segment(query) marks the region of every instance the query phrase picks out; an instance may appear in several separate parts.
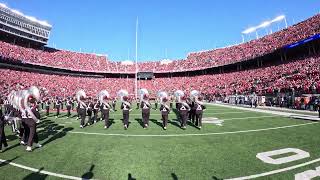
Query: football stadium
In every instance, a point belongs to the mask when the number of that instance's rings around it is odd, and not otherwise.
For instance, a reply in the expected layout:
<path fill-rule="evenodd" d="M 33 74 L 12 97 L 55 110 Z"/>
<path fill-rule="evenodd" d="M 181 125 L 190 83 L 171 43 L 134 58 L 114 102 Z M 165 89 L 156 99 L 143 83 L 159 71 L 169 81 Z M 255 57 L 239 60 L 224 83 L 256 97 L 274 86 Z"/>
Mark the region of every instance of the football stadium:
<path fill-rule="evenodd" d="M 234 2 L 202 1 L 190 2 L 141 2 L 104 3 L 100 1 L 84 2 L 78 1 L 62 2 L 36 1 L 29 4 L 25 2 L 0 1 L 0 179 L 14 180 L 19 179 L 92 179 L 111 180 L 204 179 L 264 179 L 297 180 L 320 179 L 320 25 L 319 2 L 302 2 L 286 1 L 286 7 L 281 7 L 277 0 L 268 2 L 262 11 L 265 2 L 244 1 L 242 7 L 255 8 L 250 15 L 252 19 L 232 23 L 227 18 L 241 19 L 249 10 L 236 11 L 238 2 Z M 219 38 L 226 41 L 234 31 L 230 30 L 218 35 L 212 32 L 212 38 L 206 35 L 209 26 L 205 16 L 216 15 L 213 8 L 222 4 L 220 20 L 226 22 L 222 25 L 212 19 L 213 27 L 226 26 L 232 29 L 237 23 L 242 30 L 238 32 L 237 43 L 225 43 L 218 47 L 212 44 L 201 46 L 192 40 L 203 37 L 210 39 Z M 171 26 L 164 28 L 174 36 L 184 37 L 189 43 L 179 43 L 173 38 L 161 36 L 160 30 L 149 32 L 148 28 L 157 24 L 168 15 Z M 192 19 L 188 19 L 188 13 L 199 14 L 196 24 L 204 24 L 188 39 L 188 26 L 175 30 L 177 24 L 188 22 L 192 30 Z M 106 52 L 87 52 L 83 49 L 74 50 L 82 46 L 97 45 L 101 40 L 106 47 L 114 47 Z M 99 27 L 106 23 L 112 26 L 105 35 L 109 40 L 96 38 L 94 29 Z M 115 10 L 131 18 L 130 29 L 123 29 Z M 149 49 L 162 45 L 161 39 L 168 42 L 170 50 L 163 48 L 163 59 Z M 130 48 L 123 43 L 113 41 L 120 33 L 129 34 Z M 76 21 L 69 21 L 64 11 L 67 7 L 73 10 L 68 13 L 78 16 Z M 148 23 L 147 16 L 161 12 L 158 19 L 153 19 L 153 24 Z M 145 43 L 149 33 L 159 42 Z M 129 8 L 136 8 L 135 3 L 144 8 L 137 14 Z M 97 8 L 111 5 L 104 11 L 90 9 L 93 5 Z M 69 43 L 82 39 L 90 39 L 87 43 Z M 125 46 L 120 53 L 115 47 Z M 105 20 L 97 23 L 95 18 Z M 62 7 L 57 11 L 52 11 L 57 7 Z M 73 32 L 67 29 L 74 26 Z M 233 10 L 240 13 L 237 17 Z M 270 18 L 264 18 L 263 12 Z M 182 56 L 171 51 L 178 51 Z"/>

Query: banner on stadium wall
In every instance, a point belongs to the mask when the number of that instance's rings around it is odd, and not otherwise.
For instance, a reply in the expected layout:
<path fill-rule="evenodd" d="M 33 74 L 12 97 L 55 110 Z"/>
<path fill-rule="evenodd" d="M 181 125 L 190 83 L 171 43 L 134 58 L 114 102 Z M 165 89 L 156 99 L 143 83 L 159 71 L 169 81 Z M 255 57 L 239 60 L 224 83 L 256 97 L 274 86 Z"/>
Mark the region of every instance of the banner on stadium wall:
<path fill-rule="evenodd" d="M 283 48 L 288 49 L 295 47 L 306 43 L 317 39 L 320 39 L 320 34 L 318 34 L 313 36 L 312 36 L 308 38 L 297 42 L 286 46 Z"/>

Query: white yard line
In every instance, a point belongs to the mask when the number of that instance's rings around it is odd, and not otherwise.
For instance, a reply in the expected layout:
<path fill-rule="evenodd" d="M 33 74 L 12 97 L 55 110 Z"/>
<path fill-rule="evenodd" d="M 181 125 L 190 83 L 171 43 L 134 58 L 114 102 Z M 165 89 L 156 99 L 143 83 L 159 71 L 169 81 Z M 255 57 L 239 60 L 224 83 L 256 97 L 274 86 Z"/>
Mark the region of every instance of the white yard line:
<path fill-rule="evenodd" d="M 304 123 L 295 125 L 283 126 L 275 127 L 271 128 L 257 129 L 250 130 L 234 131 L 221 132 L 211 133 L 205 133 L 199 134 L 201 133 L 195 134 L 162 134 L 164 135 L 158 134 L 151 135 L 149 134 L 116 134 L 98 133 L 83 132 L 75 131 L 71 131 L 68 133 L 75 134 L 96 135 L 105 136 L 114 136 L 133 137 L 174 137 L 193 136 L 203 136 L 216 135 L 233 134 L 248 133 L 253 132 L 257 132 L 273 130 L 290 128 L 304 126 L 313 124 L 317 124 L 319 122 L 312 122 L 310 123 Z"/>
<path fill-rule="evenodd" d="M 39 174 L 44 174 L 57 177 L 66 179 L 79 180 L 84 180 L 84 178 L 71 176 L 67 175 L 60 174 L 42 170 L 30 167 L 15 163 L 12 162 L 8 162 L 5 160 L 0 159 L 0 162 L 3 163 L 8 164 L 12 166 L 27 170 L 34 172 L 41 173 Z"/>

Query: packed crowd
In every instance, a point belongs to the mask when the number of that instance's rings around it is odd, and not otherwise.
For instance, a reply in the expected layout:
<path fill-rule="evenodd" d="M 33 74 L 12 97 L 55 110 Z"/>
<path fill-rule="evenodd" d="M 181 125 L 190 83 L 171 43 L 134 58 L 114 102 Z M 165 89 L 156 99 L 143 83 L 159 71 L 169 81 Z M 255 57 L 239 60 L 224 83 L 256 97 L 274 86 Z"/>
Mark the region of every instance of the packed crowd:
<path fill-rule="evenodd" d="M 320 14 L 318 14 L 304 21 L 280 31 L 274 33 L 261 38 L 237 45 L 224 48 L 200 52 L 190 53 L 185 60 L 175 60 L 170 63 L 163 63 L 159 61 L 155 62 L 146 62 L 138 64 L 138 70 L 141 71 L 166 72 L 171 71 L 180 71 L 200 69 L 211 67 L 220 66 L 249 59 L 269 53 L 284 46 L 304 39 L 316 34 L 320 33 Z M 1 59 L 12 61 L 21 61 L 25 63 L 37 64 L 46 66 L 50 66 L 81 71 L 108 72 L 128 72 L 133 73 L 136 69 L 135 65 L 125 65 L 120 62 L 113 62 L 108 60 L 106 56 L 100 56 L 93 54 L 80 53 L 63 50 L 44 50 L 27 48 L 10 44 L 4 42 L 0 42 L 0 55 Z"/>
<path fill-rule="evenodd" d="M 171 94 L 178 89 L 183 90 L 187 93 L 194 89 L 201 91 L 203 94 L 221 96 L 235 94 L 242 94 L 251 93 L 253 89 L 257 94 L 264 94 L 284 91 L 293 89 L 297 92 L 308 93 L 320 93 L 320 57 L 309 57 L 309 58 L 293 61 L 284 64 L 248 70 L 221 74 L 207 75 L 203 75 L 188 77 L 156 78 L 152 80 L 142 80 L 138 81 L 138 88 L 145 88 L 149 90 L 154 98 L 159 90 L 165 90 Z M 23 72 L 1 69 L 0 88 L 3 92 L 0 94 L 6 94 L 13 90 L 22 89 L 34 85 L 40 87 L 44 92 L 50 96 L 57 96 L 64 97 L 74 95 L 79 89 L 83 89 L 91 96 L 96 96 L 101 90 L 105 89 L 109 91 L 112 96 L 116 96 L 117 92 L 121 89 L 126 89 L 130 94 L 134 94 L 135 84 L 133 78 L 90 78 L 66 76 L 41 74 L 28 72 Z"/>

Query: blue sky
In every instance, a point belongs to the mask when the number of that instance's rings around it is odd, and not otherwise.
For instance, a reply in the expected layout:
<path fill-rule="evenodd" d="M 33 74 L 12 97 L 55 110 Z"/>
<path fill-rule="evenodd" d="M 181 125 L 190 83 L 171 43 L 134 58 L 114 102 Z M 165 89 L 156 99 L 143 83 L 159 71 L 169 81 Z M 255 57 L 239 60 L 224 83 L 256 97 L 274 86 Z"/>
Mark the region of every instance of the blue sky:
<path fill-rule="evenodd" d="M 295 0 L 270 0 L 266 1 L 252 0 L 241 1 L 231 0 L 162 0 L 158 1 L 150 0 L 116 0 L 112 1 L 106 0 L 12 0 L 0 0 L 3 3 L 28 15 L 34 16 L 41 20 L 47 20 L 53 27 L 49 43 L 49 47 L 54 45 L 58 48 L 76 51 L 89 52 L 94 52 L 102 54 L 107 54 L 111 60 L 123 60 L 130 59 L 134 60 L 135 56 L 135 28 L 136 18 L 139 17 L 139 24 L 138 57 L 139 61 L 165 59 L 167 50 L 167 58 L 172 59 L 178 59 L 185 58 L 189 52 L 212 49 L 238 43 L 242 41 L 241 32 L 248 27 L 259 25 L 262 21 L 270 20 L 279 15 L 286 15 L 289 26 L 294 22 L 298 22 L 320 12 L 320 1 L 310 0 L 303 1 Z M 277 24 L 271 27 L 276 30 Z M 284 24 L 279 24 L 280 27 L 284 27 Z"/>

